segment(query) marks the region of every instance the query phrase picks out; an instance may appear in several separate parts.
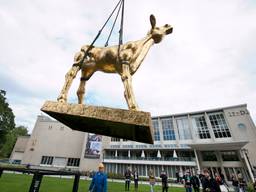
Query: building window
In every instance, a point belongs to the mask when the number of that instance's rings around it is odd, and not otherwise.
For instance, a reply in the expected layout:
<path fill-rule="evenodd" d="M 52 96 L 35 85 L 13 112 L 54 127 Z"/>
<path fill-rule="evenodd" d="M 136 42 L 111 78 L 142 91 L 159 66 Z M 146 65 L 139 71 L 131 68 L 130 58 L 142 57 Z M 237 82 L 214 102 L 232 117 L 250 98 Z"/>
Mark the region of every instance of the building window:
<path fill-rule="evenodd" d="M 111 137 L 111 141 L 114 142 L 120 142 L 120 138 L 117 138 Z"/>
<path fill-rule="evenodd" d="M 246 129 L 246 125 L 242 123 L 239 123 L 238 126 L 238 128 L 242 129 Z"/>
<path fill-rule="evenodd" d="M 46 165 L 52 165 L 53 161 L 53 158 L 55 157 L 51 156 L 42 156 L 41 163 L 41 164 Z"/>
<path fill-rule="evenodd" d="M 159 125 L 158 120 L 152 120 L 154 131 L 154 140 L 156 141 L 160 141 L 160 136 Z"/>
<path fill-rule="evenodd" d="M 211 138 L 209 131 L 209 127 L 208 129 L 204 115 L 199 115 L 201 116 L 196 116 L 192 117 L 192 122 L 193 128 L 195 131 L 198 138 L 202 139 L 206 139 Z"/>
<path fill-rule="evenodd" d="M 216 155 L 214 151 L 203 151 L 201 152 L 203 161 L 217 161 L 217 159 Z"/>
<path fill-rule="evenodd" d="M 224 151 L 222 152 L 221 153 L 221 154 L 223 161 L 239 161 L 238 155 L 236 151 Z"/>
<path fill-rule="evenodd" d="M 216 138 L 222 138 L 231 137 L 231 135 L 228 127 L 224 118 L 224 117 L 223 113 L 215 113 L 213 114 L 209 114 L 209 118 L 212 126 L 215 137 Z"/>
<path fill-rule="evenodd" d="M 166 118 L 161 120 L 162 124 L 163 134 L 164 140 L 174 140 L 176 139 L 174 129 L 173 123 L 171 118 Z"/>
<path fill-rule="evenodd" d="M 181 118 L 177 118 L 176 121 L 179 135 L 179 139 L 181 140 L 192 139 L 191 133 L 189 127 L 188 119 L 187 117 L 183 117 Z"/>
<path fill-rule="evenodd" d="M 78 158 L 68 158 L 67 166 L 79 167 L 80 163 L 80 159 Z"/>

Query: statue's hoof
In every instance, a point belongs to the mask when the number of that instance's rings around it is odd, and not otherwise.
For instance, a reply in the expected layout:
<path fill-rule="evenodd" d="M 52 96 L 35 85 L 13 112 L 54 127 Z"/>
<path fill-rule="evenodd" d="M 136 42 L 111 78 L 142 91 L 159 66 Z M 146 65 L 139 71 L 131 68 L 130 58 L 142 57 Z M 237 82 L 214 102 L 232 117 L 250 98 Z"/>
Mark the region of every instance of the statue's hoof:
<path fill-rule="evenodd" d="M 132 106 L 130 109 L 130 110 L 135 111 L 139 111 L 139 108 L 135 106 Z"/>
<path fill-rule="evenodd" d="M 66 103 L 68 101 L 66 99 L 62 98 L 58 98 L 57 101 L 61 103 Z"/>

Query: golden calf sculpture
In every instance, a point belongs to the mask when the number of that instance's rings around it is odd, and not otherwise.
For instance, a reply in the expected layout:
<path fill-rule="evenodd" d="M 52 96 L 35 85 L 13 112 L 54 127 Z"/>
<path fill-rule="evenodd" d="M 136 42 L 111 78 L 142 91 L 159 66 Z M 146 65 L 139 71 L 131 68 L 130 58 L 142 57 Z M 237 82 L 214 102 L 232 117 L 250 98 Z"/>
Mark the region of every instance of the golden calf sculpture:
<path fill-rule="evenodd" d="M 156 20 L 154 15 L 150 15 L 151 29 L 143 39 L 135 41 L 128 42 L 125 44 L 119 46 L 99 47 L 91 47 L 87 45 L 82 46 L 81 51 L 75 54 L 74 60 L 74 64 L 68 72 L 65 77 L 65 82 L 60 94 L 57 100 L 60 102 L 67 102 L 67 95 L 70 88 L 73 80 L 76 76 L 79 70 L 81 70 L 81 79 L 79 87 L 77 91 L 78 101 L 79 104 L 82 104 L 85 92 L 85 87 L 86 83 L 90 78 L 96 71 L 101 71 L 107 73 L 118 73 L 121 77 L 125 89 L 124 94 L 129 110 L 137 110 L 139 109 L 134 96 L 132 85 L 132 76 L 137 70 L 141 64 L 148 52 L 150 48 L 154 43 L 158 43 L 162 40 L 165 35 L 172 33 L 173 28 L 168 24 L 161 27 L 156 27 Z M 87 50 L 89 47 L 89 51 Z"/>

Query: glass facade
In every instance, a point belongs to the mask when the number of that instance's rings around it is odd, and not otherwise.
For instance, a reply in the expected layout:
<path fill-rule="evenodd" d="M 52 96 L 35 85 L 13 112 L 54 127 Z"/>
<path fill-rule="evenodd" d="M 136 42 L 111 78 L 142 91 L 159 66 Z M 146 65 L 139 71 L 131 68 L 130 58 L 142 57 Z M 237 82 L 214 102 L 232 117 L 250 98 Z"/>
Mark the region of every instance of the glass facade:
<path fill-rule="evenodd" d="M 175 135 L 174 128 L 172 120 L 172 118 L 163 118 L 165 119 L 161 119 L 163 134 L 163 139 L 166 140 L 174 140 L 176 139 Z"/>
<path fill-rule="evenodd" d="M 222 151 L 221 154 L 223 161 L 239 161 L 238 155 L 236 151 Z"/>
<path fill-rule="evenodd" d="M 160 135 L 159 124 L 157 119 L 153 119 L 155 120 L 152 120 L 152 122 L 154 129 L 154 140 L 156 141 L 160 141 Z"/>
<path fill-rule="evenodd" d="M 224 118 L 224 116 L 222 112 L 220 113 L 209 114 L 209 117 L 211 124 L 215 137 L 216 138 L 222 138 L 231 137 L 231 135 L 228 127 Z"/>
<path fill-rule="evenodd" d="M 211 138 L 209 131 L 209 127 L 208 129 L 207 125 L 204 115 L 200 115 L 196 116 L 192 116 L 192 124 L 194 131 L 195 129 L 196 136 L 200 139 L 206 139 Z"/>
<path fill-rule="evenodd" d="M 179 117 L 181 118 L 176 118 L 176 122 L 178 130 L 179 135 L 179 139 L 182 140 L 192 139 L 192 137 L 189 126 L 188 118 L 186 117 Z"/>
<path fill-rule="evenodd" d="M 203 151 L 201 152 L 203 161 L 217 161 L 217 157 L 214 151 Z"/>

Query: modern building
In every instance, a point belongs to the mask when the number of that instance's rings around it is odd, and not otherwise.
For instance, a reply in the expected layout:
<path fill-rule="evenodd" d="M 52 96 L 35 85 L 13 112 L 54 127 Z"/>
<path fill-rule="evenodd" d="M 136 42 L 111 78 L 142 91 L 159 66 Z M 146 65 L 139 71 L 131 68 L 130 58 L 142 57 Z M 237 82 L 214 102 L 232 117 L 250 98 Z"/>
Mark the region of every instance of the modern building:
<path fill-rule="evenodd" d="M 162 169 L 167 171 L 169 177 L 174 178 L 179 174 L 188 170 L 192 171 L 199 171 L 205 168 L 211 169 L 212 173 L 219 172 L 223 173 L 226 179 L 230 180 L 232 174 L 242 173 L 247 180 L 254 180 L 253 166 L 256 166 L 256 128 L 251 118 L 246 104 L 240 105 L 194 112 L 162 116 L 154 117 L 152 119 L 154 130 L 154 144 L 152 145 L 116 138 L 105 137 L 74 131 L 60 123 L 45 116 L 38 116 L 34 129 L 30 138 L 19 138 L 14 148 L 11 158 L 14 161 L 21 161 L 22 164 L 30 164 L 40 166 L 63 167 L 76 168 L 82 171 L 96 170 L 98 162 L 103 161 L 106 167 L 106 171 L 110 173 L 123 174 L 125 170 L 128 166 L 133 169 L 137 168 L 139 175 L 147 177 L 149 169 L 152 169 L 158 178 Z"/>

